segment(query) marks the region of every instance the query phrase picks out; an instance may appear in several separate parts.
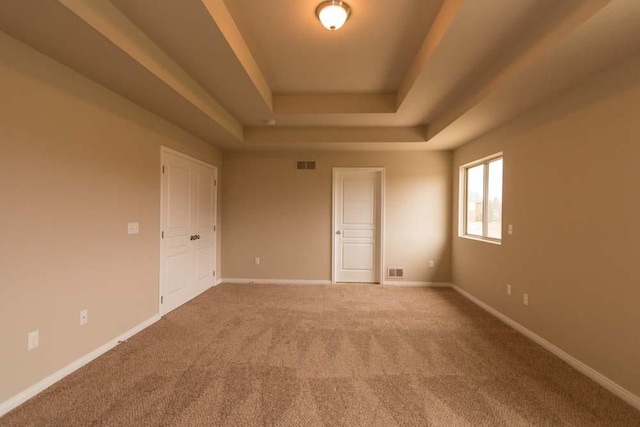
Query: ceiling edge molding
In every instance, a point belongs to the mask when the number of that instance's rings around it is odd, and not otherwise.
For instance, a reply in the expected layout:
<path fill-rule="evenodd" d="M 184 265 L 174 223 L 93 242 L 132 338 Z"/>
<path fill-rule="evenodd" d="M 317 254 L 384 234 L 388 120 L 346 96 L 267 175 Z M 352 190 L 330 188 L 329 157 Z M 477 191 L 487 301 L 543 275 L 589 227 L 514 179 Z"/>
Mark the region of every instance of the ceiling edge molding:
<path fill-rule="evenodd" d="M 396 98 L 396 110 L 398 110 L 425 69 L 431 58 L 449 29 L 451 24 L 461 9 L 464 0 L 444 0 L 442 5 L 421 47 L 404 77 L 398 88 Z"/>
<path fill-rule="evenodd" d="M 388 127 L 261 127 L 245 127 L 245 143 L 250 144 L 272 144 L 321 143 L 395 143 L 426 142 L 427 126 Z"/>
<path fill-rule="evenodd" d="M 275 114 L 395 114 L 395 94 L 382 94 L 334 94 L 326 95 L 322 94 L 274 95 L 273 102 Z"/>
<path fill-rule="evenodd" d="M 214 99 L 160 48 L 111 3 L 105 0 L 57 0 L 64 6 L 120 49 L 200 110 L 238 140 L 243 140 L 243 125 L 227 111 Z"/>
<path fill-rule="evenodd" d="M 273 96 L 272 91 L 260 69 L 226 5 L 223 0 L 201 0 L 202 3 L 222 34 L 257 91 L 269 110 L 273 112 Z"/>
<path fill-rule="evenodd" d="M 518 74 L 553 46 L 558 44 L 588 20 L 609 4 L 612 0 L 581 0 L 570 11 L 545 29 L 532 41 L 513 54 L 509 60 L 477 87 L 469 90 L 469 95 L 455 105 L 445 110 L 430 123 L 428 139 L 432 138 L 450 126 L 489 96 L 508 81 Z"/>

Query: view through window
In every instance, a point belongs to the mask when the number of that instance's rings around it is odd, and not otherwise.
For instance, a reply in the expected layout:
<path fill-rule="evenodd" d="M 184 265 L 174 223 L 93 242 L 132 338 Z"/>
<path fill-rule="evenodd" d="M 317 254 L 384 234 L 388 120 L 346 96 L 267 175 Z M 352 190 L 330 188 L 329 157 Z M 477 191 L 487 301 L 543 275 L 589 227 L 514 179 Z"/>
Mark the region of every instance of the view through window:
<path fill-rule="evenodd" d="M 491 240 L 500 240 L 502 235 L 502 196 L 503 174 L 503 156 L 497 156 L 464 168 L 464 200 L 464 235 L 483 238 Z"/>

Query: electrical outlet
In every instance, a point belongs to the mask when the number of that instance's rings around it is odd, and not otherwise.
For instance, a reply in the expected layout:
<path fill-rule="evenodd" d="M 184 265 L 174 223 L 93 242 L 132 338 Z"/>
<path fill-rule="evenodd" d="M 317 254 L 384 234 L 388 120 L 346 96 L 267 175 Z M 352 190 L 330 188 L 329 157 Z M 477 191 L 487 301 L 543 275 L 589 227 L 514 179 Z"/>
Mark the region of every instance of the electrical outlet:
<path fill-rule="evenodd" d="M 255 261 L 254 259 L 255 265 L 260 265 L 260 259 L 259 257 L 255 257 Z"/>
<path fill-rule="evenodd" d="M 134 222 L 132 223 L 128 223 L 127 226 L 127 230 L 128 234 L 138 234 L 139 232 L 139 224 L 138 222 Z"/>
<path fill-rule="evenodd" d="M 511 285 L 507 285 L 507 295 L 510 296 L 512 295 L 512 290 Z"/>
<path fill-rule="evenodd" d="M 434 267 L 434 261 L 432 260 L 430 261 L 429 262 L 429 267 L 432 268 Z"/>
<path fill-rule="evenodd" d="M 526 306 L 530 305 L 529 304 L 529 297 L 527 293 L 524 293 L 523 296 L 523 304 Z"/>
<path fill-rule="evenodd" d="M 88 311 L 87 309 L 83 309 L 80 313 L 80 325 L 85 325 L 87 322 L 88 324 Z"/>
<path fill-rule="evenodd" d="M 31 331 L 28 335 L 28 349 L 29 351 L 38 347 L 39 345 L 39 330 Z"/>

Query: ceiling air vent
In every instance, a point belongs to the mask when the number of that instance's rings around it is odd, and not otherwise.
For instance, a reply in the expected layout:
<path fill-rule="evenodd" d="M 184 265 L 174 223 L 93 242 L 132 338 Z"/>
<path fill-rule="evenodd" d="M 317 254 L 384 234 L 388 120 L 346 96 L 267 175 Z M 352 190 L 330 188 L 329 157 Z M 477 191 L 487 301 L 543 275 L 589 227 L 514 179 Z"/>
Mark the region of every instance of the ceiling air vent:
<path fill-rule="evenodd" d="M 307 162 L 303 161 L 297 161 L 297 169 L 299 170 L 303 170 L 307 168 L 306 165 Z"/>
<path fill-rule="evenodd" d="M 314 161 L 307 161 L 306 164 L 306 169 L 313 170 L 317 169 L 316 168 L 316 162 Z"/>
<path fill-rule="evenodd" d="M 404 272 L 402 268 L 389 268 L 388 271 L 388 278 L 403 278 L 404 276 Z"/>

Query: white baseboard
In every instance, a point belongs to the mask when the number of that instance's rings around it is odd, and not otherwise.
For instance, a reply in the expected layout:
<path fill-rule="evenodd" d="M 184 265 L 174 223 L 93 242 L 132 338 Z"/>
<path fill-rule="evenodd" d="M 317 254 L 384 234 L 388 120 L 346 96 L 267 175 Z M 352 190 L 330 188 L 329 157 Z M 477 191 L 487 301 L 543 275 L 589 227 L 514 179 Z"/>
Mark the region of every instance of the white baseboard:
<path fill-rule="evenodd" d="M 223 283 L 223 279 L 217 279 L 214 283 L 213 287 L 214 285 L 214 287 L 222 283 Z"/>
<path fill-rule="evenodd" d="M 330 285 L 333 283 L 329 280 L 309 280 L 287 279 L 266 279 L 244 278 L 226 278 L 220 280 L 220 283 L 239 284 L 269 284 L 292 285 Z M 409 281 L 383 281 L 383 286 L 414 287 L 426 287 L 451 288 L 454 284 L 447 282 L 431 282 Z"/>
<path fill-rule="evenodd" d="M 0 416 L 2 416 L 52 385 L 90 362 L 108 351 L 114 347 L 120 342 L 128 339 L 154 323 L 160 319 L 160 315 L 155 315 L 122 334 L 98 348 L 78 359 L 14 396 L 5 401 L 0 404 Z"/>
<path fill-rule="evenodd" d="M 454 285 L 448 282 L 429 282 L 413 281 L 391 280 L 382 281 L 384 286 L 412 287 L 425 287 L 446 288 L 450 288 Z"/>
<path fill-rule="evenodd" d="M 328 280 L 313 280 L 291 279 L 266 279 L 244 278 L 226 278 L 221 280 L 222 283 L 237 284 L 268 284 L 291 285 L 330 285 L 332 281 Z"/>
<path fill-rule="evenodd" d="M 640 398 L 592 368 L 525 327 L 493 308 L 456 285 L 451 285 L 455 290 L 463 296 L 506 324 L 524 335 L 558 357 L 626 402 L 640 411 Z"/>

